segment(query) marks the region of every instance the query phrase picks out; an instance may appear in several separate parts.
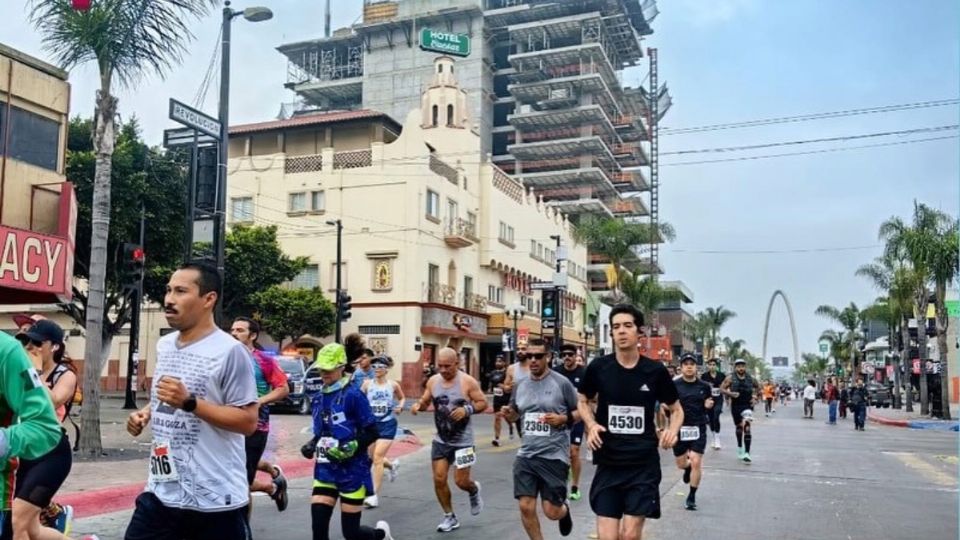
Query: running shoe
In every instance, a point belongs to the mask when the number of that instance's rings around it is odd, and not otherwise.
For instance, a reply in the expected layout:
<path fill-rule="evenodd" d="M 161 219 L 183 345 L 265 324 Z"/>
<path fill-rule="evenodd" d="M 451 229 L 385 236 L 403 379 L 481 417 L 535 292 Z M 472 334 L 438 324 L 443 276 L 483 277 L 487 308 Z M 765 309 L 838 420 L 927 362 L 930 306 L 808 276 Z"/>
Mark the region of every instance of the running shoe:
<path fill-rule="evenodd" d="M 745 463 L 749 464 L 753 461 L 752 460 L 749 454 L 745 452 L 742 458 Z"/>
<path fill-rule="evenodd" d="M 579 489 L 572 489 L 569 498 L 572 501 L 578 501 L 581 499 L 582 495 Z"/>
<path fill-rule="evenodd" d="M 685 509 L 691 511 L 696 511 L 697 507 L 695 501 L 692 500 L 688 498 L 685 502 Z"/>
<path fill-rule="evenodd" d="M 69 535 L 71 530 L 74 513 L 73 507 L 69 505 L 60 505 L 56 503 L 52 503 L 56 509 L 56 513 L 44 520 L 46 526 L 53 528 L 65 535 Z"/>
<path fill-rule="evenodd" d="M 713 442 L 713 449 L 718 450 L 722 449 L 721 448 L 721 444 L 719 439 L 720 438 L 715 436 Z"/>
<path fill-rule="evenodd" d="M 395 482 L 398 476 L 400 464 L 399 459 L 395 459 L 390 462 L 390 467 L 387 471 L 388 477 L 391 483 Z"/>
<path fill-rule="evenodd" d="M 275 502 L 279 512 L 283 512 L 288 507 L 288 485 L 287 480 L 281 471 L 274 479 L 273 482 L 275 487 L 274 491 L 270 496 Z"/>
<path fill-rule="evenodd" d="M 384 532 L 384 540 L 394 540 L 391 534 L 390 528 L 389 524 L 385 521 L 381 520 L 376 523 L 375 529 L 380 530 Z"/>
<path fill-rule="evenodd" d="M 473 481 L 476 487 L 476 491 L 468 496 L 469 498 L 471 510 L 471 514 L 475 516 L 480 514 L 484 508 L 484 504 L 483 500 L 481 496 L 481 484 L 477 481 Z"/>
<path fill-rule="evenodd" d="M 448 514 L 450 515 L 445 515 L 443 520 L 437 527 L 437 532 L 449 532 L 459 528 L 460 524 L 455 514 Z"/>
<path fill-rule="evenodd" d="M 363 503 L 365 507 L 370 509 L 379 507 L 378 495 L 372 495 L 365 498 Z"/>
<path fill-rule="evenodd" d="M 573 523 L 571 514 L 569 506 L 565 502 L 564 506 L 566 507 L 567 511 L 563 517 L 558 521 L 560 534 L 565 537 L 571 533 L 573 527 Z"/>
<path fill-rule="evenodd" d="M 738 447 L 737 457 L 741 460 L 743 459 L 746 453 L 742 447 Z"/>
<path fill-rule="evenodd" d="M 492 446 L 497 447 L 501 446 L 500 445 L 500 443 L 499 439 L 494 438 L 492 442 Z M 511 437 L 512 439 L 512 436 Z"/>
<path fill-rule="evenodd" d="M 509 440 L 514 440 L 515 434 L 511 431 L 509 435 Z"/>

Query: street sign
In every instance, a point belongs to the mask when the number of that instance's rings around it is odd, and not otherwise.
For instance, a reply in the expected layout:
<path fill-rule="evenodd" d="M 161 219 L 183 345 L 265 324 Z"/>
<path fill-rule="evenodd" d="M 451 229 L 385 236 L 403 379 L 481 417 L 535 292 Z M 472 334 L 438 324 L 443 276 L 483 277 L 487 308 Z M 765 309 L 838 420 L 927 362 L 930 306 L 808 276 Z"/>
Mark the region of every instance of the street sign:
<path fill-rule="evenodd" d="M 169 106 L 169 118 L 175 121 L 209 135 L 215 139 L 220 140 L 221 123 L 216 119 L 201 112 L 178 101 L 171 98 Z"/>
<path fill-rule="evenodd" d="M 549 282 L 539 282 L 537 283 L 531 283 L 529 287 L 533 290 L 543 290 L 552 289 L 556 287 L 555 283 Z"/>
<path fill-rule="evenodd" d="M 198 130 L 191 128 L 174 128 L 164 130 L 163 146 L 166 148 L 172 148 L 192 145 L 194 141 L 194 132 Z M 198 146 L 214 146 L 218 142 L 215 138 L 205 133 L 198 133 L 197 140 Z"/>
<path fill-rule="evenodd" d="M 820 343 L 819 346 L 820 352 L 824 354 L 828 352 L 830 346 L 826 343 Z"/>
<path fill-rule="evenodd" d="M 555 321 L 553 320 L 542 320 L 541 325 L 542 329 L 551 329 L 555 328 Z"/>
<path fill-rule="evenodd" d="M 469 56 L 471 49 L 470 37 L 465 34 L 460 34 L 438 31 L 427 28 L 421 29 L 420 42 L 420 48 L 423 50 L 463 57 Z"/>

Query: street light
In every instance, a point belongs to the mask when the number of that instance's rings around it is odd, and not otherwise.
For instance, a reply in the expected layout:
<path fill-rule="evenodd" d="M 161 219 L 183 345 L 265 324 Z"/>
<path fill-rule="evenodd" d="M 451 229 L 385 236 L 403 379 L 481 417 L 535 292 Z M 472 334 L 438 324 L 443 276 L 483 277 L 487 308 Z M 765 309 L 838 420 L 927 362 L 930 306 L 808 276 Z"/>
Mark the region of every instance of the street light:
<path fill-rule="evenodd" d="M 511 360 L 511 363 L 515 362 L 517 357 L 518 339 L 518 321 L 524 318 L 525 314 L 525 309 L 523 305 L 517 302 L 507 311 L 507 316 L 513 320 L 513 331 L 514 343 Z"/>
<path fill-rule="evenodd" d="M 336 308 L 335 331 L 335 342 L 340 343 L 341 339 L 342 319 L 342 313 L 341 304 L 343 295 L 341 290 L 342 246 L 342 232 L 343 228 L 341 219 L 327 220 L 326 224 L 336 227 L 337 238 L 336 245 Z"/>
<path fill-rule="evenodd" d="M 259 6 L 247 8 L 241 11 L 236 11 L 230 8 L 231 2 L 227 0 L 224 4 L 222 22 L 220 96 L 219 107 L 220 135 L 216 211 L 217 216 L 215 237 L 216 257 L 217 268 L 222 279 L 225 271 L 225 251 L 226 199 L 229 111 L 230 70 L 231 21 L 236 17 L 241 16 L 251 22 L 259 22 L 268 20 L 273 17 L 272 11 L 265 7 Z M 222 299 L 217 305 L 217 321 L 222 323 L 222 308 L 223 304 Z M 223 294 L 222 287 L 218 294 L 221 299 Z"/>

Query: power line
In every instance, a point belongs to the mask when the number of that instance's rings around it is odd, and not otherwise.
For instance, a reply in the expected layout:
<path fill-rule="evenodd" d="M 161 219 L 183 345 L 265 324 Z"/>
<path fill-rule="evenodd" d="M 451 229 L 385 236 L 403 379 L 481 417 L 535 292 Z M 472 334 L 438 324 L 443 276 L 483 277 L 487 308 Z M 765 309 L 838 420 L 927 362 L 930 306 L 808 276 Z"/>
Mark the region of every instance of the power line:
<path fill-rule="evenodd" d="M 679 249 L 670 249 L 669 251 L 673 253 L 706 254 L 733 254 L 737 255 L 748 254 L 783 254 L 806 253 L 840 252 L 865 250 L 878 248 L 883 246 L 877 244 L 864 246 L 833 247 L 819 248 L 808 248 L 773 250 L 701 250 Z"/>
<path fill-rule="evenodd" d="M 795 156 L 837 152 L 871 148 L 883 147 L 918 143 L 953 139 L 957 139 L 959 135 L 951 135 L 946 136 L 882 143 L 845 147 L 840 147 L 808 151 L 740 157 L 709 160 L 689 161 L 662 164 L 662 166 L 684 166 L 705 164 L 726 162 L 755 160 Z"/>
<path fill-rule="evenodd" d="M 801 122 L 842 117 L 892 112 L 906 110 L 922 109 L 960 104 L 960 99 L 949 99 L 945 100 L 936 100 L 858 109 L 853 109 L 764 119 L 677 128 L 661 128 L 664 134 L 668 135 L 694 133 L 709 131 L 755 127 L 775 124 Z"/>
<path fill-rule="evenodd" d="M 730 152 L 776 147 L 829 142 L 837 142 L 870 138 L 927 133 L 956 130 L 960 125 L 955 125 L 920 128 L 896 131 L 880 132 L 824 138 L 789 141 L 739 146 L 684 150 L 660 153 L 663 155 L 677 155 L 701 153 Z"/>

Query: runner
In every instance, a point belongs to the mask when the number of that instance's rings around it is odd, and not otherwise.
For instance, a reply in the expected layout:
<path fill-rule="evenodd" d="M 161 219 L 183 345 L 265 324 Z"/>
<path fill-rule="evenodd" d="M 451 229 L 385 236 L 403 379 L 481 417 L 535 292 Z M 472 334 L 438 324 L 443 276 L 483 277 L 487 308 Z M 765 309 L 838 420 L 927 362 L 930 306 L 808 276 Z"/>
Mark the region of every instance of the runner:
<path fill-rule="evenodd" d="M 148 424 L 153 435 L 148 481 L 144 492 L 137 497 L 135 509 L 125 535 L 126 540 L 168 539 L 244 538 L 246 529 L 244 511 L 249 499 L 244 438 L 257 430 L 257 391 L 250 356 L 245 347 L 215 325 L 213 314 L 221 282 L 218 271 L 203 261 L 183 264 L 172 276 L 167 284 L 164 305 L 167 322 L 175 331 L 159 339 L 150 404 L 128 416 L 127 431 L 136 438 Z"/>
<path fill-rule="evenodd" d="M 780 406 L 787 407 L 787 401 L 791 392 L 790 385 L 785 382 L 780 384 L 779 391 Z"/>
<path fill-rule="evenodd" d="M 13 508 L 29 503 L 21 500 L 13 501 L 14 480 L 19 465 L 28 460 L 37 460 L 55 451 L 62 443 L 63 434 L 58 424 L 53 405 L 49 395 L 23 347 L 15 338 L 0 331 L 0 476 L 0 539 L 8 540 L 13 538 Z M 40 529 L 38 518 L 34 516 L 32 521 Z"/>
<path fill-rule="evenodd" d="M 721 386 L 727 376 L 717 370 L 718 362 L 717 358 L 712 358 L 706 361 L 708 371 L 701 376 L 701 379 L 711 385 L 711 395 L 714 400 L 714 405 L 708 412 L 708 418 L 710 426 L 710 430 L 713 435 L 713 446 L 714 450 L 720 450 L 722 446 L 720 442 L 721 420 L 724 399 L 721 390 Z"/>
<path fill-rule="evenodd" d="M 503 386 L 506 394 L 510 394 L 517 383 L 525 378 L 529 377 L 529 368 L 527 364 L 526 351 L 528 345 L 524 344 L 517 347 L 516 358 L 516 362 L 507 367 L 506 378 Z M 514 425 L 519 437 L 524 437 L 519 419 Z"/>
<path fill-rule="evenodd" d="M 512 394 L 511 403 L 502 410 L 509 421 L 522 420 L 523 428 L 527 433 L 518 452 L 513 468 L 514 496 L 518 500 L 522 523 L 530 540 L 543 540 L 536 507 L 538 495 L 542 501 L 543 514 L 550 520 L 558 521 L 561 536 L 568 536 L 572 530 L 573 524 L 566 498 L 566 483 L 570 467 L 570 428 L 578 418 L 576 389 L 565 377 L 548 369 L 549 357 L 543 339 L 536 338 L 529 341 L 527 355 L 531 375 L 519 383 Z M 575 362 L 575 355 L 571 353 L 569 362 Z"/>
<path fill-rule="evenodd" d="M 731 398 L 731 413 L 736 429 L 736 434 L 738 446 L 738 459 L 748 464 L 752 462 L 750 451 L 752 439 L 751 426 L 753 419 L 753 407 L 756 401 L 757 384 L 751 376 L 746 373 L 746 361 L 738 358 L 735 362 L 735 372 L 727 377 L 723 383 L 722 388 Z"/>
<path fill-rule="evenodd" d="M 489 375 L 490 386 L 493 394 L 494 420 L 494 438 L 491 444 L 496 447 L 500 446 L 501 425 L 503 416 L 501 412 L 502 408 L 510 403 L 511 393 L 505 391 L 504 386 L 507 370 L 507 365 L 502 353 L 496 356 L 495 364 L 495 368 Z M 514 424 L 508 421 L 509 439 L 514 439 Z"/>
<path fill-rule="evenodd" d="M 369 460 L 365 459 L 368 449 L 378 438 L 376 422 L 368 401 L 357 385 L 343 374 L 348 361 L 344 346 L 332 342 L 321 349 L 312 368 L 319 370 L 323 387 L 311 398 L 314 438 L 300 449 L 307 459 L 315 459 L 313 488 L 311 500 L 311 521 L 314 540 L 328 540 L 331 517 L 338 498 L 340 498 L 342 534 L 348 540 L 393 540 L 387 522 L 378 520 L 375 528 L 360 525 L 363 504 L 367 491 L 366 485 L 369 474 Z"/>
<path fill-rule="evenodd" d="M 702 476 L 702 458 L 707 442 L 706 429 L 710 410 L 714 404 L 711 384 L 697 378 L 697 361 L 695 356 L 689 353 L 683 355 L 680 360 L 681 376 L 674 381 L 683 410 L 683 425 L 680 429 L 679 441 L 673 449 L 677 467 L 684 471 L 683 480 L 691 486 L 684 508 L 692 511 L 697 509 L 696 502 L 696 495 Z"/>
<path fill-rule="evenodd" d="M 816 387 L 816 382 L 812 379 L 807 381 L 807 385 L 802 392 L 802 396 L 804 403 L 804 414 L 803 418 L 808 419 L 813 419 L 813 410 L 817 392 Z"/>
<path fill-rule="evenodd" d="M 246 317 L 237 317 L 231 327 L 231 335 L 241 343 L 251 354 L 259 405 L 257 428 L 255 434 L 245 437 L 245 446 L 247 479 L 251 492 L 262 492 L 268 494 L 276 504 L 278 511 L 283 512 L 288 506 L 287 481 L 280 467 L 261 460 L 268 441 L 270 425 L 270 404 L 285 399 L 289 393 L 286 374 L 280 367 L 275 359 L 262 351 L 257 341 L 261 330 L 258 322 Z M 271 474 L 272 480 L 268 482 L 256 479 L 256 474 L 260 469 Z M 247 507 L 246 516 L 248 523 L 252 504 Z"/>
<path fill-rule="evenodd" d="M 578 411 L 585 425 L 588 445 L 594 452 L 594 462 L 597 466 L 590 492 L 591 507 L 596 516 L 600 540 L 640 540 L 646 518 L 656 519 L 660 517 L 660 501 L 659 488 L 661 473 L 657 436 L 653 427 L 656 402 L 666 403 L 670 410 L 670 426 L 659 436 L 659 445 L 666 449 L 674 446 L 684 418 L 675 386 L 662 363 L 639 355 L 638 346 L 643 317 L 640 311 L 631 305 L 620 304 L 611 309 L 610 324 L 616 353 L 597 358 L 589 364 L 579 392 Z M 592 410 L 590 400 L 597 397 L 596 414 Z"/>
<path fill-rule="evenodd" d="M 762 395 L 764 402 L 765 417 L 769 417 L 772 412 L 775 412 L 773 408 L 773 402 L 776 392 L 776 387 L 772 380 L 768 380 L 763 386 L 762 391 Z"/>
<path fill-rule="evenodd" d="M 457 351 L 449 347 L 439 350 L 436 362 L 438 373 L 428 381 L 424 395 L 411 407 L 411 414 L 415 415 L 433 404 L 434 410 L 434 419 L 437 431 L 432 443 L 431 456 L 435 493 L 445 517 L 437 527 L 438 532 L 449 532 L 461 526 L 453 510 L 451 493 L 447 481 L 450 465 L 455 464 L 454 480 L 458 488 L 468 493 L 472 515 L 479 515 L 483 508 L 480 483 L 471 479 L 471 469 L 476 460 L 474 437 L 471 416 L 477 411 L 485 411 L 487 404 L 484 395 L 477 381 L 469 375 L 458 370 L 459 361 Z"/>
<path fill-rule="evenodd" d="M 396 436 L 398 429 L 397 415 L 402 413 L 405 398 L 399 382 L 387 379 L 387 374 L 394 362 L 389 356 L 381 355 L 373 358 L 371 365 L 375 373 L 375 379 L 364 381 L 361 389 L 368 399 L 374 416 L 377 421 L 378 439 L 370 448 L 370 455 L 373 462 L 372 469 L 372 477 L 374 485 L 374 493 L 365 499 L 364 505 L 369 508 L 376 508 L 379 504 L 378 497 L 385 468 L 389 471 L 390 481 L 395 482 L 399 469 L 399 460 L 387 461 L 386 456 Z"/>
<path fill-rule="evenodd" d="M 581 470 L 580 450 L 584 432 L 584 425 L 579 419 L 578 412 L 577 419 L 570 430 L 570 453 L 571 475 L 571 486 L 569 498 L 572 501 L 578 501 L 581 497 L 579 486 Z M 586 368 L 580 365 L 578 359 L 583 360 L 577 353 L 577 347 L 572 344 L 564 344 L 561 348 L 561 355 L 563 362 L 557 372 L 566 377 L 573 385 L 578 391 L 585 375 Z"/>
<path fill-rule="evenodd" d="M 353 371 L 352 378 L 358 385 L 362 385 L 365 381 L 375 379 L 375 372 L 371 365 L 371 361 L 375 357 L 375 353 L 371 349 L 364 347 L 359 357 L 352 361 Z M 361 334 L 354 334 L 357 336 L 362 340 Z"/>

